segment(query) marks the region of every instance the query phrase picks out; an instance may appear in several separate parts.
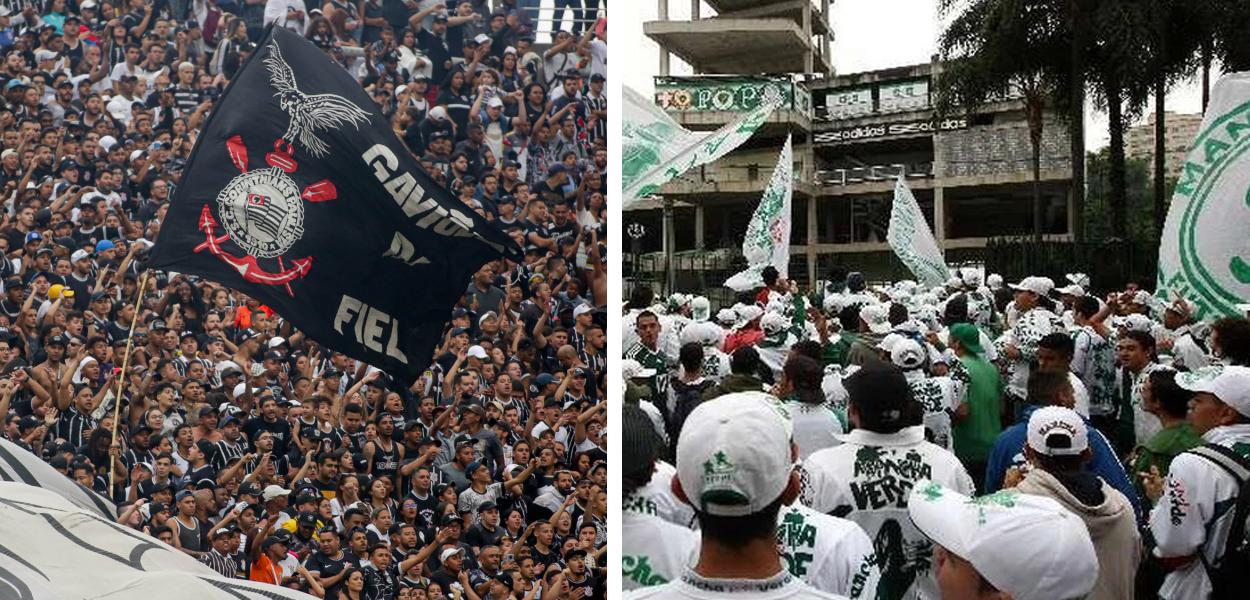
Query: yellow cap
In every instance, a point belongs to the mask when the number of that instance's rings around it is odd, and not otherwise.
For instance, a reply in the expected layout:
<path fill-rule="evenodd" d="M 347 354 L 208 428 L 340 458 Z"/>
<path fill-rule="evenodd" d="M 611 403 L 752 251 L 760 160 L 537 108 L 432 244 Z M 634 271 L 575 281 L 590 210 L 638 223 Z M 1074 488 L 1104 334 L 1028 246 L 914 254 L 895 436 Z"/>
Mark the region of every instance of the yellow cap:
<path fill-rule="evenodd" d="M 74 290 L 58 283 L 50 287 L 48 293 L 50 299 L 55 299 L 63 297 L 66 298 L 74 298 Z"/>

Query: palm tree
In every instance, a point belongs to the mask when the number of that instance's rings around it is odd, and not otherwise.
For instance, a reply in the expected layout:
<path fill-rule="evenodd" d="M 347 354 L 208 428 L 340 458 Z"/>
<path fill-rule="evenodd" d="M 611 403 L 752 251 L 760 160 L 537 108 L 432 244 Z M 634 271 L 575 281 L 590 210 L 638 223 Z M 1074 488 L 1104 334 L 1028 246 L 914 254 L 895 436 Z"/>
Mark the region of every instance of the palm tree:
<path fill-rule="evenodd" d="M 940 38 L 939 49 L 943 67 L 937 79 L 937 106 L 939 113 L 947 114 L 957 110 L 974 111 L 978 106 L 1016 96 L 1020 97 L 1027 120 L 1032 151 L 1033 191 L 1033 237 L 1040 241 L 1042 233 L 1042 205 L 1040 181 L 1040 149 L 1044 125 L 1043 112 L 1061 93 L 1068 66 L 1064 5 L 1066 0 L 1048 3 L 1024 0 L 940 0 L 939 11 L 944 17 L 958 11 Z"/>
<path fill-rule="evenodd" d="M 1165 98 L 1169 89 L 1193 73 L 1198 64 L 1207 37 L 1203 27 L 1202 16 L 1192 3 L 1185 0 L 1150 0 L 1139 5 L 1146 11 L 1150 27 L 1149 45 L 1150 49 L 1145 75 L 1149 79 L 1154 103 L 1153 212 L 1156 234 L 1161 236 L 1166 216 L 1165 177 Z"/>

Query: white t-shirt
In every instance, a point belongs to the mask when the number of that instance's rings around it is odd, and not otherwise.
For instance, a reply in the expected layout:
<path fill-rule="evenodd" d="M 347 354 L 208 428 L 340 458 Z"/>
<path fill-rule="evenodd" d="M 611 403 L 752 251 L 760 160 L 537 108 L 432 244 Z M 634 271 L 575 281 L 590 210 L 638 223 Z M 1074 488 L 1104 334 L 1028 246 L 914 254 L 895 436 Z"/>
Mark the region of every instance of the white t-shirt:
<path fill-rule="evenodd" d="M 588 43 L 591 55 L 590 72 L 591 75 L 598 74 L 603 75 L 606 79 L 607 73 L 606 63 L 607 61 L 607 43 L 597 38 Z"/>
<path fill-rule="evenodd" d="M 671 523 L 689 529 L 697 526 L 693 508 L 688 504 L 679 500 L 672 492 L 671 483 L 676 474 L 676 470 L 674 466 L 666 462 L 656 460 L 655 471 L 647 485 L 640 488 L 635 492 L 634 496 L 642 498 L 653 504 L 660 518 Z"/>
<path fill-rule="evenodd" d="M 815 405 L 802 402 L 793 401 L 786 404 L 792 418 L 793 440 L 799 449 L 800 458 L 805 459 L 813 453 L 819 450 L 836 446 L 842 442 L 836 437 L 844 432 L 841 423 L 828 404 Z"/>
<path fill-rule="evenodd" d="M 874 549 L 871 541 L 862 528 L 848 520 L 817 512 L 796 502 L 781 510 L 778 517 L 778 543 L 783 550 L 782 561 L 792 575 L 798 577 L 817 590 L 859 598 L 875 598 L 876 568 L 870 565 Z"/>
<path fill-rule="evenodd" d="M 971 495 L 975 487 L 966 470 L 953 453 L 925 440 L 924 426 L 912 426 L 893 434 L 882 434 L 859 429 L 841 437 L 842 445 L 815 453 L 804 462 L 801 501 L 818 512 L 841 514 L 861 527 L 874 542 L 877 553 L 873 561 L 881 570 L 881 583 L 895 589 L 906 587 L 905 599 L 939 598 L 935 570 L 929 568 L 932 542 L 912 524 L 907 507 L 909 492 L 920 480 L 931 480 L 963 494 Z"/>
<path fill-rule="evenodd" d="M 663 584 L 677 579 L 687 565 L 692 564 L 696 557 L 700 536 L 696 532 L 669 522 L 660 517 L 655 503 L 646 497 L 635 494 L 624 500 L 622 506 L 622 573 L 624 590 L 631 590 Z"/>
<path fill-rule="evenodd" d="M 628 592 L 623 596 L 630 600 L 659 600 L 674 599 L 711 600 L 720 598 L 754 600 L 846 600 L 846 597 L 816 590 L 783 570 L 776 575 L 766 579 L 756 580 L 730 579 L 712 579 L 699 576 L 687 568 L 678 579 L 662 585 Z"/>

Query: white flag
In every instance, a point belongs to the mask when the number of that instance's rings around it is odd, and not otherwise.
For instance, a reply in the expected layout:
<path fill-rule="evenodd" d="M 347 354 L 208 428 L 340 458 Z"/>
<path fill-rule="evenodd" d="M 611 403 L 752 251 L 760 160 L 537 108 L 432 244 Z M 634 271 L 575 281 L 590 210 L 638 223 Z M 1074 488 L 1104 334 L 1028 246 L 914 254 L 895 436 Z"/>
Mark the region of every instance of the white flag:
<path fill-rule="evenodd" d="M 793 178 L 791 139 L 788 135 L 768 185 L 748 227 L 743 244 L 743 254 L 748 263 L 748 268 L 725 281 L 725 286 L 737 291 L 748 291 L 762 284 L 762 270 L 770 265 L 775 267 L 783 279 L 788 276 L 789 251 L 792 220 L 791 206 Z"/>
<path fill-rule="evenodd" d="M 128 528 L 74 504 L 50 490 L 13 482 L 0 482 L 0 597 L 28 598 L 32 600 L 165 598 L 171 596 L 209 600 L 314 600 L 312 596 L 290 589 L 262 583 L 225 577 L 186 554 L 140 531 Z"/>
<path fill-rule="evenodd" d="M 47 489 L 68 500 L 81 508 L 93 511 L 105 518 L 112 519 L 117 518 L 117 509 L 114 503 L 105 497 L 62 474 L 43 460 L 13 442 L 0 438 L 0 480 L 18 482 Z M 118 476 L 125 477 L 129 474 L 121 472 Z"/>
<path fill-rule="evenodd" d="M 747 140 L 784 100 L 771 86 L 766 92 L 766 98 L 758 107 L 709 135 L 701 136 L 683 128 L 646 98 L 626 86 L 622 142 L 622 172 L 625 207 L 641 198 L 655 193 L 660 186 L 695 167 L 712 162 L 734 150 Z"/>
<path fill-rule="evenodd" d="M 1250 299 L 1250 245 L 1246 235 L 1250 216 L 1250 71 L 1225 75 L 1214 86 L 1204 119 L 1188 154 L 1173 195 L 1161 240 L 1158 267 L 1157 297 L 1171 299 L 1176 293 L 1195 303 L 1197 316 L 1208 320 L 1242 313 L 1235 306 Z"/>
<path fill-rule="evenodd" d="M 928 285 L 938 285 L 944 283 L 949 277 L 949 271 L 942 254 L 919 206 L 901 174 L 896 181 L 890 221 L 887 236 L 887 242 L 898 257 L 919 280 Z"/>

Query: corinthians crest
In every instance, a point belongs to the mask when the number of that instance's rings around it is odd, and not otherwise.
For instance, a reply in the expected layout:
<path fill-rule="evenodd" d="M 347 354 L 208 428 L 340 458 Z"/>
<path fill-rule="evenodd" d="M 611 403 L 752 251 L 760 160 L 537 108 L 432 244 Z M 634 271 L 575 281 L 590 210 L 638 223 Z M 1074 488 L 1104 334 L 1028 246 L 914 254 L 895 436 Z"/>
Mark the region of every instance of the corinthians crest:
<path fill-rule="evenodd" d="M 369 114 L 341 96 L 330 94 L 306 94 L 298 89 L 290 66 L 283 60 L 276 40 L 269 43 L 270 55 L 264 59 L 279 105 L 290 117 L 286 132 L 273 143 L 273 151 L 265 154 L 266 167 L 248 171 L 249 157 L 242 137 L 236 134 L 227 140 L 226 148 L 232 163 L 239 172 L 216 196 L 220 224 L 205 203 L 197 226 L 206 236 L 205 241 L 194 248 L 196 252 L 207 251 L 232 267 L 247 281 L 284 286 L 288 294 L 295 296 L 289 283 L 307 275 L 312 265 L 311 257 L 292 259 L 288 267 L 283 257 L 304 234 L 304 203 L 336 200 L 338 191 L 328 178 L 302 188 L 291 176 L 300 168 L 292 155 L 296 143 L 314 157 L 320 158 L 328 152 L 328 145 L 317 136 L 318 132 L 349 124 L 356 126 L 367 122 Z M 231 240 L 247 254 L 241 256 L 230 254 L 221 244 Z M 276 267 L 263 267 L 258 259 L 276 263 Z M 225 235 L 217 235 L 218 228 L 224 228 Z"/>

